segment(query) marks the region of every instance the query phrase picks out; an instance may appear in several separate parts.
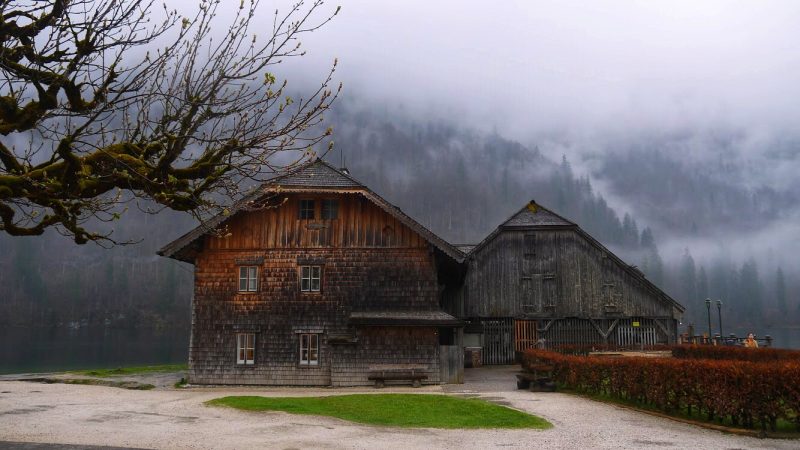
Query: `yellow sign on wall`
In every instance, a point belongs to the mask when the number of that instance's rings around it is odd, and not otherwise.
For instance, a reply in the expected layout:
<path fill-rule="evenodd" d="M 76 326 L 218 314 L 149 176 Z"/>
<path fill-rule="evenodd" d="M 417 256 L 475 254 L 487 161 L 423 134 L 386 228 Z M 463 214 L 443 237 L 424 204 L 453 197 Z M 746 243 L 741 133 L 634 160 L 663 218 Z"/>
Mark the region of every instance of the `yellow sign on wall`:
<path fill-rule="evenodd" d="M 632 321 L 632 326 L 635 327 L 640 327 L 640 322 L 638 321 L 634 321 L 633 323 Z"/>

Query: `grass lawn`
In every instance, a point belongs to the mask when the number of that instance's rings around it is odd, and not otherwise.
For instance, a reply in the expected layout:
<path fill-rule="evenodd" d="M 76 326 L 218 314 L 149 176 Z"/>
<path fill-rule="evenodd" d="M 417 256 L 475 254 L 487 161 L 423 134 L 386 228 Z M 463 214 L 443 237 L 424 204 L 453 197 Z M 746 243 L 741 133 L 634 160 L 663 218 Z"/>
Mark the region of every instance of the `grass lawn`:
<path fill-rule="evenodd" d="M 281 411 L 296 414 L 329 416 L 365 424 L 404 427 L 457 428 L 523 428 L 546 429 L 553 426 L 546 420 L 523 412 L 477 399 L 467 399 L 442 395 L 410 394 L 356 394 L 350 395 L 315 397 L 287 397 L 231 396 L 207 401 L 209 405 L 224 406 L 251 411 Z"/>
<path fill-rule="evenodd" d="M 109 369 L 99 369 L 70 371 L 69 373 L 81 375 L 100 377 L 105 377 L 125 375 L 135 375 L 151 373 L 168 372 L 175 372 L 187 370 L 187 364 L 177 364 L 175 365 L 166 365 L 144 366 L 128 367 Z"/>

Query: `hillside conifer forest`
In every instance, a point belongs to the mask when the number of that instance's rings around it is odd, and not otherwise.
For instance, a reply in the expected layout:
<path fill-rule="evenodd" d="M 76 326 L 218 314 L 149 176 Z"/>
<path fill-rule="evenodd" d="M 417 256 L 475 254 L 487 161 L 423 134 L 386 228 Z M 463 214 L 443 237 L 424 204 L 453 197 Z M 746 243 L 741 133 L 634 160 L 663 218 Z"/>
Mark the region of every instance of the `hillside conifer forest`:
<path fill-rule="evenodd" d="M 591 156 L 569 157 L 552 141 L 528 144 L 447 121 L 422 119 L 351 102 L 338 104 L 326 122 L 334 124 L 335 150 L 323 155 L 332 165 L 345 165 L 355 177 L 453 244 L 475 244 L 531 199 L 577 223 L 688 308 L 682 325 L 695 324 L 699 333 L 705 330 L 705 298 L 722 299 L 726 324 L 732 328 L 752 328 L 790 324 L 800 320 L 798 270 L 784 247 L 753 245 L 746 252 L 732 245 L 693 247 L 693 243 L 723 235 L 745 234 L 772 227 L 798 206 L 798 194 L 735 182 L 746 168 L 721 158 L 710 166 L 693 169 L 668 149 L 682 144 L 680 139 L 640 142 Z M 190 216 L 168 211 L 151 216 L 131 208 L 114 226 L 114 236 L 139 243 L 106 249 L 94 244 L 79 246 L 52 231 L 41 237 L 14 238 L 0 234 L 0 325 L 32 326 L 189 327 L 193 266 L 156 256 L 157 249 L 197 225 Z M 715 142 L 717 146 L 734 145 L 730 142 Z"/>

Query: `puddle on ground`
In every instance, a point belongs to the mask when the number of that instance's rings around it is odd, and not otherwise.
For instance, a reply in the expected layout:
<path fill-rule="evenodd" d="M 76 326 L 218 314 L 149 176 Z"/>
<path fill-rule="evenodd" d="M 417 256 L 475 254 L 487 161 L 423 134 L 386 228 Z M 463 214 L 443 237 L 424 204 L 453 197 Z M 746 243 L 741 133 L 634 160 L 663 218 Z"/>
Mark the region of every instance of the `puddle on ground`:
<path fill-rule="evenodd" d="M 6 411 L 0 411 L 0 415 L 20 415 L 46 411 L 54 408 L 54 406 L 42 405 L 36 405 L 31 407 L 25 408 L 18 408 Z"/>
<path fill-rule="evenodd" d="M 120 420 L 129 420 L 138 416 L 142 416 L 146 417 L 150 416 L 168 419 L 174 423 L 193 423 L 200 417 L 194 416 L 181 416 L 139 411 L 120 411 L 110 413 L 96 414 L 85 420 L 89 422 L 103 423 L 107 421 Z"/>
<path fill-rule="evenodd" d="M 308 427 L 313 426 L 315 425 L 310 425 L 307 423 L 295 423 L 293 422 L 289 424 L 292 425 L 304 427 Z M 317 427 L 326 429 L 331 430 L 335 429 L 334 428 L 334 427 L 322 425 L 316 425 Z"/>

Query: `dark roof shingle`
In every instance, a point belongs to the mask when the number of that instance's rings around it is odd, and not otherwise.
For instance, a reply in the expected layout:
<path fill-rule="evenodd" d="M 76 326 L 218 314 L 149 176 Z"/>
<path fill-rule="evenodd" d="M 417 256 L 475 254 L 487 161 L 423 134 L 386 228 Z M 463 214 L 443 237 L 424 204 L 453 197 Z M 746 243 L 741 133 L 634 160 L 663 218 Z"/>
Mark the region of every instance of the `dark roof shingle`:
<path fill-rule="evenodd" d="M 271 181 L 271 183 L 283 186 L 322 187 L 351 187 L 355 188 L 364 186 L 353 178 L 341 171 L 335 169 L 329 165 L 324 163 L 312 163 L 286 175 L 277 178 Z"/>
<path fill-rule="evenodd" d="M 538 205 L 532 201 L 521 210 L 500 226 L 508 226 L 512 227 L 517 226 L 571 226 L 575 224 L 549 210 Z"/>

